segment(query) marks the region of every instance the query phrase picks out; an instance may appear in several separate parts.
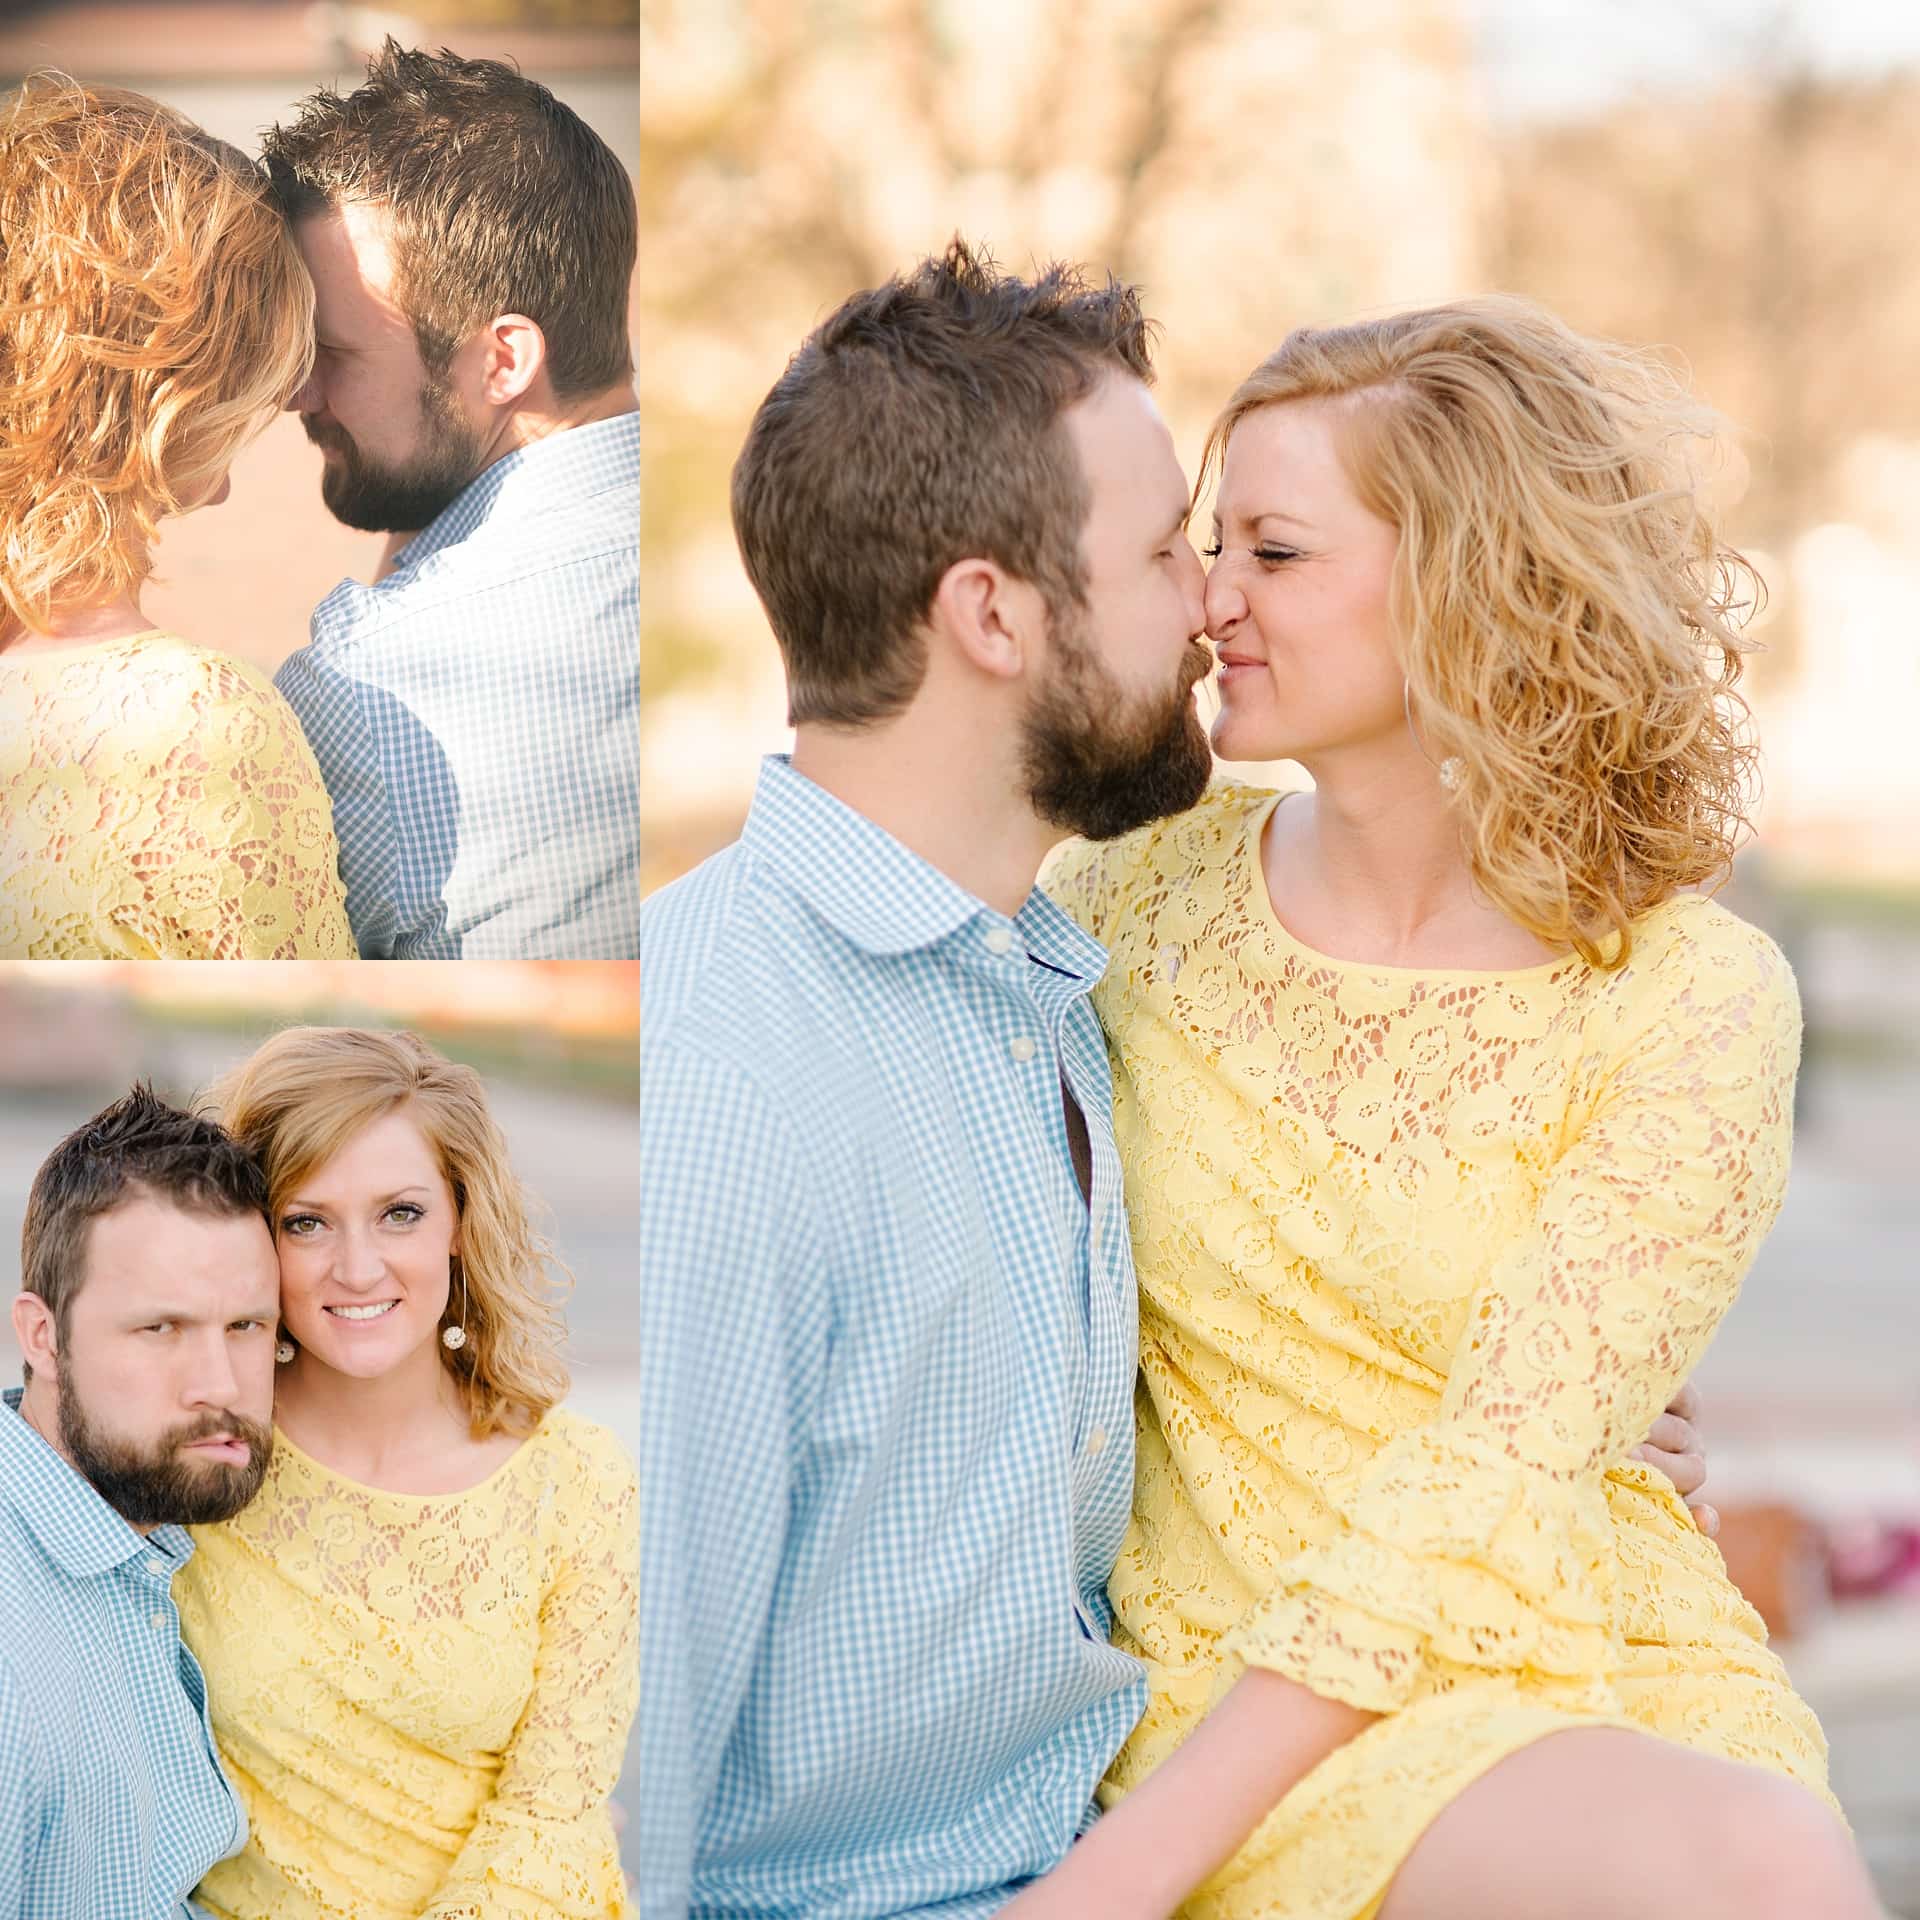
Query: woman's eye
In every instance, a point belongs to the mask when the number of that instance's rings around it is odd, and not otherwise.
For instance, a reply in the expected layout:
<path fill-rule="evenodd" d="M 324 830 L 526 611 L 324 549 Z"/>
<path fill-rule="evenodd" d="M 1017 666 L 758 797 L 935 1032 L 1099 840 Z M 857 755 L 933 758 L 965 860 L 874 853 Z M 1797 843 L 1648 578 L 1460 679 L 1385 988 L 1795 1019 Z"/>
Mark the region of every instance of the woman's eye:
<path fill-rule="evenodd" d="M 424 1208 L 410 1203 L 400 1203 L 389 1209 L 388 1217 L 398 1221 L 404 1225 L 411 1225 L 424 1216 Z"/>
<path fill-rule="evenodd" d="M 1300 558 L 1298 551 L 1281 547 L 1257 547 L 1251 550 L 1255 559 L 1264 565 L 1276 565 Z"/>
<path fill-rule="evenodd" d="M 316 1217 L 304 1214 L 286 1217 L 282 1223 L 282 1232 L 295 1237 L 309 1237 L 309 1231 L 320 1224 Z"/>
<path fill-rule="evenodd" d="M 1210 560 L 1218 558 L 1222 551 L 1221 543 L 1216 541 L 1201 549 L 1201 554 L 1203 558 Z"/>

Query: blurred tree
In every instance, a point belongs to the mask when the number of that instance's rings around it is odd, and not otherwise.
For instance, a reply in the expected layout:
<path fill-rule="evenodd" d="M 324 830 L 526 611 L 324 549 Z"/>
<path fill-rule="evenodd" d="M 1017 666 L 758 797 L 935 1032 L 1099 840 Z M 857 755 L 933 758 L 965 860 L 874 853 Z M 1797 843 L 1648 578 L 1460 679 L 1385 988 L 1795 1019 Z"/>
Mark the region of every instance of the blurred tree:
<path fill-rule="evenodd" d="M 1889 221 L 1904 198 L 1920 148 L 1920 80 L 1902 74 L 1862 83 L 1818 79 L 1803 59 L 1790 8 L 1774 3 L 1749 10 L 1727 50 L 1730 82 L 1723 90 L 1638 100 L 1590 121 L 1515 131 L 1499 144 L 1503 207 L 1489 243 L 1495 280 L 1541 299 L 1583 329 L 1682 349 L 1697 388 L 1739 428 L 1751 465 L 1751 488 L 1735 514 L 1740 537 L 1779 560 L 1799 535 L 1831 511 L 1837 464 L 1864 434 L 1920 435 L 1920 385 L 1903 376 L 1920 323 L 1920 249 L 1889 244 Z M 1784 565 L 1775 564 L 1763 680 L 1792 670 L 1798 624 Z"/>
<path fill-rule="evenodd" d="M 775 0 L 650 0 L 641 21 L 642 404 L 646 420 L 644 688 L 654 694 L 710 676 L 769 644 L 732 555 L 725 478 L 752 411 L 807 329 L 849 291 L 878 282 L 962 231 L 1013 267 L 1064 256 L 1141 281 L 1164 336 L 1162 400 L 1184 441 L 1292 324 L 1452 291 L 1476 279 L 1484 160 L 1466 76 L 1469 46 L 1453 0 Z"/>
<path fill-rule="evenodd" d="M 522 26 L 556 28 L 634 28 L 639 24 L 640 0 L 403 0 L 392 9 L 421 24 L 471 26 Z"/>

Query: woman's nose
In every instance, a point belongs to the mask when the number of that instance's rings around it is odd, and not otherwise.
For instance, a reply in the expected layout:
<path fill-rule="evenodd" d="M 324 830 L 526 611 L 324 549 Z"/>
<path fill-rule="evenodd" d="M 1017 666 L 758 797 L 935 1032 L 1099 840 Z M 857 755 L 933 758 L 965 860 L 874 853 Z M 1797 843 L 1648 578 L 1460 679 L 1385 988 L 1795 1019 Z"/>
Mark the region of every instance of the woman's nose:
<path fill-rule="evenodd" d="M 1231 570 L 1216 562 L 1206 577 L 1203 599 L 1206 635 L 1216 642 L 1222 641 L 1244 616 L 1246 609 L 1243 595 L 1234 583 Z"/>

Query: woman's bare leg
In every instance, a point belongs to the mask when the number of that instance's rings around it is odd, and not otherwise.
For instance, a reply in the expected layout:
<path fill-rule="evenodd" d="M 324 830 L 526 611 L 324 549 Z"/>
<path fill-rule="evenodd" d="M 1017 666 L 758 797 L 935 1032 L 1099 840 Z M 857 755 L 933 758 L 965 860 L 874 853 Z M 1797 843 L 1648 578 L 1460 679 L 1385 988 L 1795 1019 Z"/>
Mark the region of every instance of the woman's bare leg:
<path fill-rule="evenodd" d="M 1552 1735 L 1506 1758 L 1460 1795 L 1428 1828 L 1394 1880 L 1378 1920 L 1884 1920 L 1871 1885 L 1845 1830 L 1825 1805 L 1789 1780 L 1625 1729 L 1592 1727 Z"/>

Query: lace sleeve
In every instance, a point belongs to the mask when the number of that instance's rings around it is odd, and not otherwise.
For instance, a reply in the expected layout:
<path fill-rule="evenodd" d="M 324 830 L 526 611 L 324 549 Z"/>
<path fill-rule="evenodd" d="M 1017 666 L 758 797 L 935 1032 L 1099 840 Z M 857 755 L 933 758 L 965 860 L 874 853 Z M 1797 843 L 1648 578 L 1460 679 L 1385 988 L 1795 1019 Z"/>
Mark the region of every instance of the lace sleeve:
<path fill-rule="evenodd" d="M 1636 982 L 1609 999 L 1592 1102 L 1548 1177 L 1534 1234 L 1514 1248 L 1477 1295 L 1434 1423 L 1390 1442 L 1337 1508 L 1341 1530 L 1286 1564 L 1273 1591 L 1229 1637 L 1229 1651 L 1358 1708 L 1390 1713 L 1421 1690 L 1437 1661 L 1493 1672 L 1533 1668 L 1602 1707 L 1620 1658 L 1611 1627 L 1611 1536 L 1602 1475 L 1624 1457 L 1699 1358 L 1782 1201 L 1786 1182 L 1800 1015 L 1790 971 L 1770 941 L 1724 915 L 1635 965 Z"/>
<path fill-rule="evenodd" d="M 533 1690 L 503 1759 L 497 1785 L 421 1920 L 607 1920 L 630 1913 L 607 1803 L 618 1778 L 638 1695 L 638 1495 L 635 1471 L 611 1435 L 589 1429 L 550 1522 L 564 1562 L 541 1602 Z"/>
<path fill-rule="evenodd" d="M 135 887 L 117 918 L 159 956 L 240 959 L 353 958 L 356 953 L 347 921 L 329 802 L 314 756 L 290 707 L 263 679 L 237 662 L 212 657 L 188 699 L 188 724 L 158 766 L 157 791 L 133 829 L 144 828 L 126 863 Z"/>

